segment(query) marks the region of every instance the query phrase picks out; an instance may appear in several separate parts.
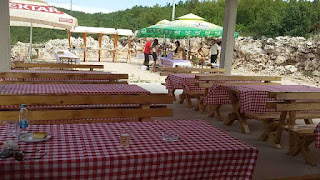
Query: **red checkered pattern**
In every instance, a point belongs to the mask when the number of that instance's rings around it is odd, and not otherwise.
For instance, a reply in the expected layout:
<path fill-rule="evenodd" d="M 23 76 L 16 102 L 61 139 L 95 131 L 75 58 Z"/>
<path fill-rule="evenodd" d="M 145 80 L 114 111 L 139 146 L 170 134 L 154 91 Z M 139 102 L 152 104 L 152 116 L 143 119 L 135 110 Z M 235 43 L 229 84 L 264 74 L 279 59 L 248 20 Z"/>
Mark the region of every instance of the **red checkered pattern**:
<path fill-rule="evenodd" d="M 204 88 L 200 88 L 194 84 L 197 82 L 199 82 L 195 79 L 195 75 L 193 74 L 170 74 L 166 79 L 166 87 L 168 90 L 183 89 L 187 91 L 198 91 L 200 92 L 205 90 Z"/>
<path fill-rule="evenodd" d="M 320 123 L 319 123 L 316 128 L 315 131 L 315 144 L 316 148 L 319 148 L 320 150 Z"/>
<path fill-rule="evenodd" d="M 207 97 L 206 95 L 205 101 L 204 101 L 206 105 L 218 105 L 231 104 L 231 102 L 226 90 L 224 89 L 219 89 L 220 85 L 216 84 L 214 84 L 209 91 Z"/>
<path fill-rule="evenodd" d="M 111 74 L 110 72 L 96 71 L 71 71 L 53 70 L 11 70 L 11 72 L 16 72 L 35 73 L 50 73 L 57 74 L 61 73 L 72 74 L 76 73 L 81 74 L 102 74 L 100 75 L 107 74 Z M 26 78 L 23 80 L 28 81 L 70 81 L 74 82 L 79 81 L 100 82 L 107 82 L 110 80 L 102 79 L 69 79 L 51 78 Z M 17 78 L 7 78 L 4 80 L 13 81 L 17 81 Z"/>
<path fill-rule="evenodd" d="M 92 94 L 90 93 L 99 94 L 149 94 L 150 92 L 141 87 L 136 85 L 120 84 L 2 84 L 0 87 L 0 94 L 11 94 L 15 95 L 22 94 Z"/>
<path fill-rule="evenodd" d="M 118 84 L 8 84 L 0 85 L 0 94 L 8 94 L 12 95 L 25 94 L 93 94 L 111 94 L 109 95 L 118 94 L 150 94 L 150 92 L 143 88 L 136 85 Z M 27 109 L 28 108 L 32 109 L 47 108 L 80 108 L 91 107 L 91 108 L 123 106 L 128 107 L 134 107 L 137 105 L 127 104 L 120 105 L 120 104 L 115 105 L 109 104 L 98 104 L 96 105 L 57 105 L 53 106 L 41 105 L 28 105 Z M 0 108 L 5 109 L 19 109 L 19 106 L 0 106 Z"/>
<path fill-rule="evenodd" d="M 273 112 L 276 110 L 272 109 L 266 108 L 266 103 L 269 101 L 274 101 L 276 100 L 272 98 L 268 98 L 268 92 L 320 92 L 320 88 L 313 87 L 301 85 L 224 85 L 227 87 L 238 92 L 238 96 L 240 103 L 240 112 L 243 113 L 256 113 Z"/>
<path fill-rule="evenodd" d="M 57 70 L 10 70 L 10 72 L 15 72 L 32 73 L 53 73 L 60 74 L 58 73 L 65 74 L 75 74 L 73 73 L 82 74 L 111 74 L 110 72 L 98 71 L 73 71 Z"/>
<path fill-rule="evenodd" d="M 13 160 L 6 160 L 0 161 L 0 176 L 4 179 L 23 179 L 42 178 L 67 179 L 71 178 L 76 179 L 148 179 L 252 179 L 254 169 L 258 154 L 257 149 L 238 140 L 217 129 L 203 121 L 199 120 L 180 120 L 180 121 L 121 123 L 104 124 L 106 123 L 44 126 L 31 126 L 32 130 L 37 130 L 50 132 L 53 135 L 51 139 L 46 142 L 33 144 L 19 143 L 22 150 L 31 150 L 42 149 L 40 150 L 49 154 L 42 159 L 18 162 Z M 122 128 L 131 128 L 130 146 L 127 148 L 120 147 L 119 142 L 120 132 Z M 167 130 L 173 130 L 179 134 L 179 141 L 175 142 L 167 142 L 162 139 L 162 133 Z M 0 130 L 0 140 L 4 140 L 5 134 L 4 126 Z"/>

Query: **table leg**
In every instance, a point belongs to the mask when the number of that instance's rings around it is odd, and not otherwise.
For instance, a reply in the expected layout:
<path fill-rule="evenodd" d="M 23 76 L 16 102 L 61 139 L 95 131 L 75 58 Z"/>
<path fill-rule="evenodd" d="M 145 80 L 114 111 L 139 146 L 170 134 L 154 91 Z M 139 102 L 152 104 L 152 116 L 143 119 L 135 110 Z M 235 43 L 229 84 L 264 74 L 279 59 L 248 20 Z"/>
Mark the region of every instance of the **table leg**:
<path fill-rule="evenodd" d="M 243 133 L 247 134 L 251 133 L 246 121 L 245 115 L 242 113 L 240 113 L 240 102 L 237 96 L 237 92 L 228 89 L 227 92 L 232 103 L 233 111 L 233 113 L 234 115 L 229 115 L 228 119 L 225 123 L 226 125 L 230 125 L 235 121 L 234 114 L 238 120 L 240 125 L 240 128 Z"/>
<path fill-rule="evenodd" d="M 208 110 L 208 117 L 214 117 L 213 106 L 214 105 L 208 105 L 207 110 L 208 108 L 207 112 Z"/>
<path fill-rule="evenodd" d="M 200 96 L 199 109 L 201 114 L 202 114 L 206 113 L 207 109 L 207 104 L 206 106 L 204 102 L 205 100 L 205 96 Z"/>
<path fill-rule="evenodd" d="M 222 117 L 221 116 L 220 111 L 221 105 L 214 105 L 213 108 L 214 117 L 215 117 L 217 121 L 223 121 Z"/>
<path fill-rule="evenodd" d="M 288 113 L 287 111 L 282 111 L 280 115 L 280 118 L 278 126 L 275 132 L 270 133 L 269 135 L 269 139 L 270 143 L 274 145 L 276 147 L 281 147 L 280 144 L 282 133 L 282 129 L 286 122 L 286 117 Z"/>
<path fill-rule="evenodd" d="M 195 111 L 199 111 L 200 110 L 201 98 L 199 95 L 197 98 L 197 103 L 194 109 Z"/>
<path fill-rule="evenodd" d="M 185 95 L 186 99 L 187 106 L 188 108 L 192 108 L 193 107 L 191 99 L 191 96 L 190 95 L 186 93 Z"/>
<path fill-rule="evenodd" d="M 272 120 L 274 119 L 265 119 L 264 121 L 263 119 L 264 127 L 264 132 L 260 135 L 259 140 L 262 141 L 267 141 L 269 136 L 271 132 L 274 132 L 277 128 L 278 124 L 277 123 Z"/>
<path fill-rule="evenodd" d="M 178 102 L 179 104 L 183 104 L 183 103 L 185 99 L 185 94 L 183 93 L 179 95 L 179 99 Z"/>

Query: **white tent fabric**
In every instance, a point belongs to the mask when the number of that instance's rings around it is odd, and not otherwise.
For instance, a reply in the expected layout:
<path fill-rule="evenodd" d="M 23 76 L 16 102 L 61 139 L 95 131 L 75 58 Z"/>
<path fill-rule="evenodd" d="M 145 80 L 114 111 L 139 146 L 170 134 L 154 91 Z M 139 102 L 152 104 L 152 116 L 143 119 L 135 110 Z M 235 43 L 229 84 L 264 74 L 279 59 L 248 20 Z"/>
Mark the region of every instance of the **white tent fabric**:
<path fill-rule="evenodd" d="M 9 4 L 10 12 L 10 26 L 25 26 L 29 27 L 31 22 L 33 25 L 33 27 L 49 28 L 54 29 L 70 29 L 73 27 L 78 25 L 77 19 L 53 7 L 49 6 L 45 0 L 10 0 Z"/>
<path fill-rule="evenodd" d="M 99 33 L 107 35 L 116 34 L 117 34 L 117 32 L 115 28 L 111 28 L 95 27 L 78 26 L 76 27 L 75 28 L 70 30 L 72 33 L 82 33 L 95 34 L 99 34 Z"/>
<path fill-rule="evenodd" d="M 133 36 L 134 34 L 132 30 L 126 29 L 117 29 L 117 34 L 121 36 Z"/>
<path fill-rule="evenodd" d="M 192 13 L 188 13 L 190 14 L 187 14 L 183 16 L 176 18 L 179 20 L 203 20 L 205 19 Z"/>

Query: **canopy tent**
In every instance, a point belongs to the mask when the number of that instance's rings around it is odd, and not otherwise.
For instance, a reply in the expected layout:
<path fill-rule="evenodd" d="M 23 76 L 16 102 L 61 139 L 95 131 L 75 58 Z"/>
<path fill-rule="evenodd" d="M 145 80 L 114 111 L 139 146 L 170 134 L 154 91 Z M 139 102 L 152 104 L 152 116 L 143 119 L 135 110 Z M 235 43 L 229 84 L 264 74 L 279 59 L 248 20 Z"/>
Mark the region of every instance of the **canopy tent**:
<path fill-rule="evenodd" d="M 31 27 L 30 32 L 30 49 L 29 54 L 31 60 L 32 51 L 31 53 L 32 47 L 32 27 L 48 28 L 53 29 L 58 29 L 62 30 L 66 29 L 70 29 L 73 27 L 78 25 L 77 19 L 53 7 L 49 6 L 45 0 L 9 0 L 10 18 L 10 26 L 22 26 Z"/>
<path fill-rule="evenodd" d="M 176 20 L 166 24 L 157 24 L 140 30 L 141 34 L 138 34 L 138 37 L 144 37 L 143 35 L 147 36 L 148 37 L 164 37 L 174 39 L 180 39 L 194 37 L 222 37 L 223 32 L 223 28 L 220 26 L 204 21 L 204 18 L 201 17 L 191 13 L 180 17 Z M 238 33 L 235 33 L 235 36 L 238 37 Z"/>
<path fill-rule="evenodd" d="M 153 29 L 161 29 L 167 27 L 169 24 L 170 26 L 171 21 L 165 19 L 163 20 L 162 20 L 158 22 L 154 25 L 150 26 L 146 28 L 141 29 L 138 31 L 136 36 L 139 37 L 154 37 L 163 38 L 164 36 L 163 34 L 156 31 L 151 31 L 147 30 L 150 28 Z"/>
<path fill-rule="evenodd" d="M 100 62 L 101 60 L 101 51 L 102 51 L 101 47 L 102 39 L 102 35 L 113 35 L 114 48 L 113 51 L 113 61 L 116 62 L 117 60 L 117 46 L 118 36 L 126 36 L 130 37 L 134 35 L 132 31 L 133 30 L 125 29 L 118 29 L 112 28 L 94 27 L 79 26 L 75 28 L 68 31 L 68 38 L 70 48 L 71 46 L 71 33 L 83 33 L 84 47 L 86 50 L 86 40 L 87 34 L 98 34 L 99 50 L 98 49 L 99 56 L 98 58 Z M 86 61 L 86 55 L 87 57 L 86 51 L 85 49 L 84 52 L 84 61 Z M 128 52 L 129 54 L 130 52 L 130 46 Z"/>

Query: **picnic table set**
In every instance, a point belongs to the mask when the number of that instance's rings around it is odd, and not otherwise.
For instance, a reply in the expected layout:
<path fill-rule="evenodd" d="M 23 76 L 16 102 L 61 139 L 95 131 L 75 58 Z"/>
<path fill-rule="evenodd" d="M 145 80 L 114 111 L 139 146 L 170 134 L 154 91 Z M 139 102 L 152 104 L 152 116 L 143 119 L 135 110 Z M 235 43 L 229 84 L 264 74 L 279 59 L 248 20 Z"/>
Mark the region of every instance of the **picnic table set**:
<path fill-rule="evenodd" d="M 264 85 L 254 80 L 251 86 L 249 82 L 241 81 L 227 81 L 223 82 L 218 80 L 213 82 L 212 86 L 207 90 L 199 86 L 200 80 L 195 76 L 207 76 L 206 74 L 198 75 L 200 74 L 171 74 L 166 77 L 166 88 L 173 93 L 176 89 L 185 90 L 183 91 L 203 92 L 204 96 L 204 106 L 206 104 L 209 115 L 214 116 L 217 120 L 224 121 L 224 125 L 231 125 L 235 119 L 239 121 L 241 131 L 245 133 L 251 133 L 246 121 L 249 118 L 253 117 L 246 114 L 251 114 L 259 116 L 261 114 L 262 116 L 268 113 L 277 112 L 274 108 L 267 107 L 268 102 L 283 102 L 269 96 L 270 93 L 302 93 L 306 92 L 311 93 L 315 93 L 320 92 L 320 88 L 313 87 L 302 85 L 286 85 L 267 83 Z M 231 104 L 233 108 L 227 119 L 223 120 L 219 111 L 221 105 Z M 320 123 L 315 129 L 313 134 L 315 142 L 315 147 L 320 149 Z M 313 121 L 305 118 L 305 123 Z M 306 131 L 299 130 L 298 133 L 305 133 Z M 291 119 L 292 113 L 288 113 Z M 266 133 L 264 131 L 260 138 Z M 310 125 L 305 127 L 315 127 Z M 298 127 L 303 129 L 303 126 Z M 212 109 L 215 112 L 211 112 Z M 268 129 L 264 130 L 268 132 Z M 295 156 L 298 153 L 294 153 Z M 307 161 L 306 159 L 306 163 L 309 164 Z"/>
<path fill-rule="evenodd" d="M 31 144 L 23 143 L 19 143 L 21 150 L 30 152 L 39 150 L 39 152 L 30 154 L 26 154 L 27 158 L 37 157 L 44 153 L 48 153 L 40 159 L 34 160 L 27 160 L 18 162 L 13 159 L 0 161 L 1 166 L 0 173 L 4 179 L 16 179 L 14 178 L 26 179 L 34 177 L 41 178 L 80 179 L 95 178 L 118 179 L 238 179 L 251 179 L 252 177 L 258 153 L 257 149 L 233 138 L 221 131 L 201 120 L 180 120 L 178 121 L 132 123 L 93 124 L 45 125 L 37 125 L 31 126 L 32 130 L 43 131 L 49 132 L 52 136 L 52 138 L 42 143 Z M 131 128 L 130 145 L 125 148 L 120 146 L 119 141 L 121 130 L 124 128 Z M 175 142 L 163 141 L 163 133 L 167 130 L 175 131 L 178 135 L 179 140 Z M 4 129 L 0 129 L 1 140 L 5 137 L 5 133 Z"/>
<path fill-rule="evenodd" d="M 6 126 L 0 126 L 0 142 L 4 151 L 0 151 L 0 179 L 25 179 L 40 178 L 79 179 L 97 178 L 118 179 L 243 179 L 252 179 L 258 154 L 258 149 L 232 137 L 202 120 L 174 120 L 160 121 L 156 120 L 140 121 L 141 120 L 129 120 L 109 122 L 94 121 L 90 123 L 86 121 L 75 121 L 71 123 L 52 124 L 49 120 L 36 123 L 33 119 L 27 133 L 15 137 L 9 136 Z M 0 98 L 12 98 L 20 102 L 22 98 L 37 97 L 60 98 L 77 95 L 81 96 L 94 95 L 104 95 L 119 96 L 124 101 L 126 96 L 135 97 L 154 95 L 149 91 L 136 85 L 128 84 L 29 84 L 0 84 Z M 162 96 L 150 96 L 151 99 L 139 100 L 140 104 L 131 103 L 114 105 L 110 104 L 78 104 L 54 105 L 30 103 L 25 106 L 33 113 L 42 109 L 46 111 L 51 109 L 56 110 L 67 108 L 67 110 L 98 109 L 108 107 L 121 109 L 125 108 L 138 107 L 142 110 L 148 110 L 151 106 L 154 99 L 163 99 Z M 17 70 L 13 73 L 26 73 L 44 74 L 49 72 L 53 74 L 66 73 L 72 74 L 72 71 Z M 0 105 L 0 110 L 4 112 L 15 111 L 19 119 L 18 106 L 8 103 Z M 34 139 L 32 135 L 46 132 L 45 139 Z M 93 71 L 89 72 L 79 71 L 79 74 L 93 74 L 100 75 L 105 73 Z M 48 78 L 49 82 L 53 78 Z"/>

